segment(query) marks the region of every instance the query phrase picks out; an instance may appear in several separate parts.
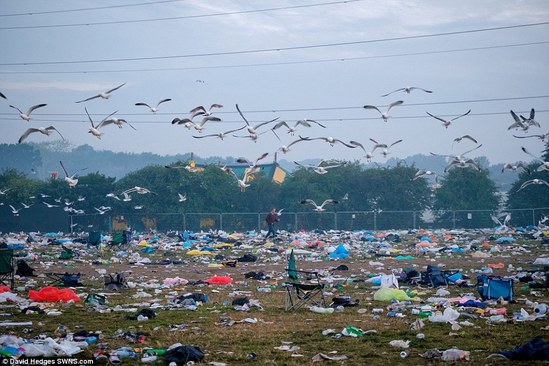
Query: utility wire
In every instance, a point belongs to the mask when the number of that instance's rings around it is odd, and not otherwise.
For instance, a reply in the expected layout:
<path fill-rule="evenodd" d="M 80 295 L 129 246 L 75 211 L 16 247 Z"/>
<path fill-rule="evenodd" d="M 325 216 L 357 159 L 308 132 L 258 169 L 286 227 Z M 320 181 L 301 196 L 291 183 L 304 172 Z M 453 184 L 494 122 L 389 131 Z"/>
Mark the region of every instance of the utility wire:
<path fill-rule="evenodd" d="M 419 39 L 478 33 L 537 26 L 548 25 L 548 22 L 535 23 L 496 27 L 468 30 L 436 33 L 410 36 L 395 37 L 366 40 L 354 41 L 298 46 L 233 51 L 188 54 L 180 55 L 157 56 L 126 58 L 99 59 L 93 60 L 46 61 L 32 62 L 0 63 L 0 66 L 44 65 L 69 64 L 86 64 L 108 62 L 121 62 L 136 61 L 159 60 L 187 58 L 220 56 L 263 53 L 302 50 L 345 46 L 396 41 L 403 40 Z"/>
<path fill-rule="evenodd" d="M 353 61 L 362 60 L 384 58 L 427 55 L 451 53 L 485 50 L 540 45 L 548 44 L 549 41 L 539 41 L 537 42 L 521 43 L 502 45 L 487 46 L 445 50 L 429 51 L 406 53 L 352 57 L 310 60 L 279 62 L 248 64 L 226 65 L 196 66 L 192 67 L 160 68 L 132 69 L 106 70 L 91 70 L 69 71 L 0 71 L 0 74 L 88 74 L 111 73 L 153 72 L 168 71 L 202 70 L 209 69 L 220 69 L 243 68 L 253 67 L 276 66 L 320 63 Z"/>
<path fill-rule="evenodd" d="M 61 10 L 56 10 L 36 12 L 32 11 L 23 13 L 1 14 L 0 13 L 0 17 L 32 16 L 38 15 L 57 14 L 62 13 L 79 12 L 92 11 L 109 9 L 122 8 L 141 6 L 156 5 L 164 3 L 168 3 L 186 1 L 188 0 L 162 0 L 160 1 L 149 2 L 141 3 L 137 3 L 121 5 L 116 5 L 97 7 L 82 8 Z"/>
<path fill-rule="evenodd" d="M 61 24 L 49 25 L 23 26 L 0 27 L 0 30 L 31 29 L 56 28 L 69 27 L 91 26 L 106 25 L 129 24 L 133 23 L 156 22 L 161 21 L 180 20 L 201 18 L 234 15 L 256 13 L 305 8 L 325 6 L 330 5 L 345 4 L 353 2 L 363 1 L 365 0 L 345 0 L 341 1 L 336 1 L 320 3 L 300 5 L 277 7 L 261 9 L 226 12 L 206 14 L 192 15 L 174 17 L 170 17 L 146 19 L 115 21 L 104 22 L 84 23 Z"/>
<path fill-rule="evenodd" d="M 380 117 L 365 116 L 365 117 L 333 118 L 316 118 L 314 119 L 320 122 L 336 122 L 369 121 L 379 121 Z M 59 123 L 89 123 L 89 120 L 85 119 L 69 119 L 53 120 L 50 118 L 46 119 L 42 119 L 34 117 L 32 121 L 45 121 Z M 406 119 L 432 119 L 427 115 L 414 115 L 410 116 L 391 116 L 391 120 Z M 471 113 L 467 116 L 485 116 L 508 115 L 510 112 L 485 112 L 481 113 Z M 150 120 L 146 121 L 133 121 L 132 119 L 131 124 L 168 124 L 171 122 L 166 120 L 160 121 L 154 121 Z M 40 116 L 83 116 L 80 114 L 40 114 Z M 239 120 L 223 120 L 219 123 L 223 124 L 242 123 L 245 121 Z M 146 114 L 122 113 L 119 115 L 128 116 L 142 116 Z M 2 118 L 6 121 L 20 121 L 20 118 L 14 117 L 12 118 Z M 171 118 L 179 113 L 164 113 L 161 115 L 167 115 Z M 537 114 L 545 113 L 549 112 L 549 110 L 536 110 Z M 524 111 L 516 111 L 517 114 L 529 113 L 529 109 Z M 437 115 L 440 117 L 453 117 L 456 115 Z M 92 116 L 103 116 L 99 114 L 89 114 Z M 229 114 L 234 114 L 238 112 L 223 112 Z M 4 115 L 7 113 L 2 113 L 0 115 Z M 248 110 L 247 113 L 251 113 Z"/>

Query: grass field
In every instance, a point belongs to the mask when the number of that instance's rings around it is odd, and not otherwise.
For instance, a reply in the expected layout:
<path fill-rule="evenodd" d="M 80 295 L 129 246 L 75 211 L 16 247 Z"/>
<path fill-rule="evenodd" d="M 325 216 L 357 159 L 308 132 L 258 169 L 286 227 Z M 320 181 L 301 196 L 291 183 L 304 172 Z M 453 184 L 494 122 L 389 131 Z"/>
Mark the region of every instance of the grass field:
<path fill-rule="evenodd" d="M 420 318 L 411 312 L 412 308 L 427 304 L 427 299 L 435 295 L 436 288 L 412 286 L 404 289 L 417 294 L 402 312 L 404 317 L 387 317 L 388 302 L 374 301 L 373 294 L 379 288 L 363 281 L 373 275 L 411 266 L 422 272 L 428 263 L 446 269 L 459 269 L 476 283 L 476 270 L 493 263 L 503 263 L 505 268 L 493 270 L 495 275 L 517 275 L 517 269 L 534 269 L 532 263 L 537 257 L 548 254 L 547 247 L 538 240 L 517 239 L 514 243 L 501 245 L 489 240 L 478 250 L 492 255 L 488 258 L 472 258 L 470 249 L 462 253 L 418 253 L 415 249 L 416 237 L 411 234 L 392 246 L 390 255 L 377 256 L 371 244 L 349 240 L 351 248 L 349 258 L 329 261 L 326 256 L 297 256 L 297 268 L 328 271 L 344 263 L 350 270 L 332 272 L 349 281 L 336 281 L 325 288 L 327 304 L 334 297 L 346 295 L 359 301 L 359 305 L 329 314 L 315 313 L 306 308 L 290 312 L 284 310 L 286 256 L 270 249 L 273 245 L 259 240 L 243 248 L 221 249 L 215 252 L 229 259 L 254 252 L 258 255 L 258 262 L 240 263 L 235 267 L 209 268 L 210 256 L 186 256 L 187 247 L 158 245 L 152 254 L 139 254 L 154 262 L 166 258 L 181 260 L 187 264 L 165 265 L 142 265 L 130 264 L 131 253 L 140 252 L 141 248 L 132 246 L 129 256 L 122 256 L 118 248 L 102 251 L 75 246 L 76 257 L 68 260 L 57 260 L 61 247 L 54 245 L 35 246 L 31 251 L 35 259 L 28 261 L 39 277 L 16 280 L 19 296 L 27 297 L 29 288 L 22 289 L 27 283 L 37 290 L 47 284 L 46 272 L 82 272 L 81 282 L 86 286 L 74 290 L 83 299 L 90 293 L 105 293 L 109 302 L 102 312 L 82 301 L 70 304 L 56 303 L 39 303 L 43 308 L 60 310 L 62 315 L 24 314 L 8 309 L 13 315 L 4 319 L 12 321 L 33 321 L 32 333 L 23 333 L 22 327 L 4 327 L 3 332 L 29 338 L 42 334 L 59 337 L 58 326 L 63 325 L 71 332 L 79 331 L 102 332 L 99 342 L 112 351 L 125 345 L 140 351 L 144 348 L 165 349 L 175 343 L 197 345 L 206 355 L 202 363 L 218 362 L 230 365 L 313 365 L 312 357 L 319 353 L 334 356 L 347 356 L 345 361 L 323 361 L 330 364 L 361 365 L 431 365 L 450 362 L 423 358 L 419 355 L 434 348 L 442 351 L 454 347 L 470 352 L 470 360 L 454 361 L 474 365 L 506 364 L 512 362 L 499 359 L 486 359 L 490 354 L 518 346 L 538 336 L 548 340 L 549 321 L 544 318 L 533 321 L 513 321 L 513 314 L 522 308 L 532 314 L 533 308 L 529 302 L 549 303 L 547 289 L 527 289 L 524 283 L 515 282 L 515 301 L 505 305 L 492 304 L 496 308 L 506 307 L 506 323 L 487 323 L 488 315 L 477 314 L 476 319 L 459 318 L 458 322 L 466 320 L 473 324 L 453 331 L 449 323 L 434 323 L 425 319 L 423 329 L 413 331 L 409 325 Z M 235 281 L 230 285 L 190 285 L 171 287 L 161 286 L 164 278 L 177 276 L 191 281 L 204 280 L 214 275 L 229 276 Z M 175 297 L 192 292 L 202 292 L 210 298 L 195 311 L 174 308 L 170 305 Z M 133 288 L 114 292 L 103 289 L 103 273 L 115 273 L 123 270 Z M 259 301 L 263 310 L 252 307 L 250 311 L 237 311 L 229 304 L 234 298 L 243 296 Z M 147 321 L 130 320 L 125 317 L 156 303 L 156 317 Z M 338 334 L 349 324 L 366 332 L 361 337 L 322 335 L 323 330 L 332 329 Z M 475 288 L 449 285 L 450 297 L 472 294 L 479 297 Z M 400 356 L 402 349 L 388 345 L 391 340 L 409 340 L 409 354 L 405 359 Z M 439 246 L 455 244 L 466 247 L 472 238 L 460 240 L 439 238 Z M 263 271 L 270 279 L 262 281 L 245 278 L 243 273 Z M 128 331 L 132 333 L 143 332 L 143 342 L 133 342 L 119 335 Z M 76 357 L 88 360 L 97 349 L 97 344 L 92 344 Z M 414 259 L 399 261 L 394 259 L 396 254 L 413 255 Z M 140 358 L 122 359 L 123 364 L 140 364 Z M 513 361 L 514 364 L 537 365 L 544 361 Z M 325 242 L 310 251 L 322 253 L 329 243 Z M 383 308 L 384 312 L 378 315 L 372 313 L 373 308 Z M 286 249 L 289 244 L 276 242 L 274 246 Z M 259 292 L 258 288 L 269 286 L 272 292 Z M 133 311 L 107 311 L 116 307 Z M 146 292 L 151 297 L 133 297 Z M 425 339 L 417 339 L 417 333 L 424 333 Z M 153 364 L 168 364 L 160 358 Z M 281 345 L 294 351 L 280 350 Z M 235 291 L 246 291 L 235 296 Z"/>

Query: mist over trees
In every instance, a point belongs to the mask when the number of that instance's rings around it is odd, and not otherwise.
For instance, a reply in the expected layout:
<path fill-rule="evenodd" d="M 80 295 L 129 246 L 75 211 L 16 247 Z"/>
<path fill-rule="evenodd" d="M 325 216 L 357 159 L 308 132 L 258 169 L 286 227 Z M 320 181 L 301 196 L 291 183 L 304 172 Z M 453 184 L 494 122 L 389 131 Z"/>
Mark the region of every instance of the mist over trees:
<path fill-rule="evenodd" d="M 321 175 L 309 169 L 299 168 L 288 175 L 282 184 L 274 182 L 261 173 L 254 174 L 249 186 L 241 193 L 234 176 L 221 169 L 222 165 L 235 159 L 212 158 L 203 170 L 193 172 L 186 169 L 169 169 L 164 166 L 176 163 L 181 166 L 190 162 L 191 153 L 175 157 L 163 157 L 153 154 L 128 154 L 94 150 L 87 145 L 72 149 L 54 148 L 42 145 L 23 144 L 19 145 L 0 145 L 0 149 L 23 169 L 3 168 L 0 175 L 0 212 L 1 230 L 18 225 L 20 220 L 62 222 L 76 212 L 99 215 L 102 207 L 109 207 L 109 215 L 136 214 L 149 215 L 162 214 L 268 212 L 272 207 L 283 208 L 288 212 L 311 212 L 313 207 L 300 203 L 309 198 L 320 204 L 327 199 L 338 200 L 338 204 L 326 208 L 329 212 L 376 212 L 381 224 L 385 213 L 398 211 L 413 212 L 434 211 L 437 223 L 449 226 L 457 219 L 451 211 L 462 210 L 470 216 L 477 210 L 492 210 L 549 207 L 549 187 L 542 184 L 532 184 L 520 190 L 523 183 L 533 179 L 548 180 L 549 172 L 540 168 L 541 163 L 549 160 L 548 148 L 540 159 L 531 163 L 528 172 L 516 172 L 518 177 L 507 194 L 507 202 L 501 201 L 496 182 L 491 178 L 487 159 L 477 159 L 482 170 L 454 168 L 438 177 L 437 181 L 432 177 L 413 178 L 420 167 L 403 160 L 395 161 L 393 166 L 366 166 L 357 161 L 348 162 Z M 84 169 L 78 173 L 79 183 L 72 189 L 64 182 L 60 159 L 71 173 Z M 410 227 L 410 215 L 400 216 L 393 214 L 385 226 Z M 125 198 L 122 192 L 136 186 L 150 189 L 150 194 L 133 194 Z M 433 163 L 444 168 L 445 159 L 434 155 Z M 114 172 L 131 169 L 121 176 L 109 175 L 106 171 Z M 457 222 L 464 228 L 467 224 L 467 218 L 458 217 Z M 51 170 L 61 173 L 56 178 L 42 172 Z M 421 160 L 421 170 L 426 168 L 426 161 Z M 12 213 L 13 209 L 18 210 L 18 216 Z M 45 175 L 41 180 L 36 177 L 41 174 Z M 485 226 L 493 225 L 488 221 Z"/>

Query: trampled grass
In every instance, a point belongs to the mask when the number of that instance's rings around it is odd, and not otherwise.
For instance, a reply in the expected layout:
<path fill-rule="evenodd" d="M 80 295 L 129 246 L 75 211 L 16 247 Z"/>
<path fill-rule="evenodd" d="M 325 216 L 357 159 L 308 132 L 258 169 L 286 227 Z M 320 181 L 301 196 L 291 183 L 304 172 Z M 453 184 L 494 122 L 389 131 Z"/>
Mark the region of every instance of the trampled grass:
<path fill-rule="evenodd" d="M 164 349 L 175 343 L 196 345 L 206 353 L 204 364 L 219 362 L 229 365 L 313 365 L 312 357 L 319 353 L 348 357 L 346 361 L 323 361 L 329 364 L 360 365 L 424 365 L 449 364 L 492 365 L 511 362 L 487 358 L 490 354 L 513 348 L 539 336 L 547 340 L 548 319 L 513 322 L 513 313 L 523 308 L 531 313 L 533 308 L 525 302 L 549 302 L 547 289 L 525 289 L 521 283 L 514 283 L 516 300 L 508 305 L 493 305 L 506 308 L 507 322 L 490 324 L 486 316 L 477 315 L 475 319 L 466 318 L 472 325 L 453 331 L 450 324 L 425 321 L 422 329 L 413 331 L 409 325 L 419 318 L 410 311 L 413 306 L 427 303 L 426 299 L 435 294 L 436 289 L 411 286 L 409 290 L 418 292 L 418 296 L 407 307 L 402 318 L 386 316 L 389 302 L 372 301 L 376 287 L 361 281 L 377 271 L 367 264 L 369 260 L 383 261 L 386 270 L 414 265 L 421 271 L 426 264 L 443 264 L 447 268 L 460 268 L 474 280 L 474 271 L 488 263 L 505 262 L 505 269 L 494 270 L 495 274 L 514 273 L 506 266 L 525 267 L 539 255 L 547 253 L 547 249 L 536 242 L 523 241 L 512 249 L 496 253 L 488 259 L 473 259 L 467 254 L 446 254 L 442 256 L 416 255 L 415 259 L 404 263 L 360 253 L 338 261 L 312 261 L 306 257 L 298 257 L 298 267 L 312 269 L 329 269 L 341 264 L 349 265 L 349 271 L 337 272 L 342 277 L 354 280 L 343 286 L 327 286 L 326 301 L 343 294 L 359 301 L 359 305 L 329 314 L 317 314 L 305 308 L 291 312 L 284 311 L 284 273 L 285 259 L 273 263 L 261 254 L 258 262 L 217 269 L 208 268 L 206 261 L 178 256 L 189 263 L 174 266 L 132 265 L 111 260 L 113 253 L 83 254 L 79 258 L 56 263 L 47 270 L 83 272 L 82 282 L 87 286 L 74 290 L 84 298 L 87 293 L 107 293 L 109 309 L 119 305 L 125 308 L 143 309 L 157 302 L 156 317 L 147 321 L 130 320 L 125 317 L 136 312 L 110 311 L 99 312 L 94 307 L 80 302 L 72 304 L 46 303 L 41 306 L 58 309 L 63 313 L 59 317 L 40 314 L 23 314 L 13 310 L 9 321 L 33 321 L 33 333 L 23 333 L 22 327 L 5 327 L 4 332 L 28 338 L 45 334 L 56 338 L 58 325 L 66 326 L 70 332 L 82 330 L 102 332 L 99 344 L 105 344 L 110 351 L 128 345 L 138 350 L 145 348 Z M 160 289 L 163 278 L 177 276 L 191 280 L 206 279 L 212 275 L 229 275 L 235 282 L 231 285 L 189 285 Z M 126 271 L 130 282 L 136 283 L 138 287 L 115 292 L 104 290 L 102 277 L 97 273 L 100 268 L 107 272 Z M 210 299 L 195 311 L 170 308 L 171 299 L 189 292 L 204 292 Z M 470 351 L 470 360 L 450 362 L 423 358 L 419 355 L 430 349 L 446 350 L 453 347 Z M 229 295 L 235 291 L 245 291 L 248 298 L 258 300 L 264 310 L 253 308 L 247 312 L 235 310 L 229 303 L 235 298 Z M 339 334 L 348 324 L 369 332 L 359 337 L 323 335 L 323 330 L 332 329 Z M 448 289 L 454 297 L 470 293 L 478 295 L 475 288 L 450 285 Z M 402 349 L 389 346 L 391 340 L 410 341 L 409 355 L 404 359 L 400 354 Z M 272 278 L 264 281 L 243 278 L 248 271 L 263 271 Z M 127 331 L 144 334 L 143 342 L 131 342 L 128 338 L 115 336 Z M 98 344 L 92 344 L 76 357 L 91 358 Z M 163 251 L 159 249 L 149 256 L 153 261 L 165 258 Z M 542 365 L 544 361 L 513 361 L 519 365 Z M 36 260 L 30 263 L 39 274 L 46 272 Z M 283 345 L 300 347 L 292 352 L 276 349 Z M 139 290 L 152 295 L 146 298 L 133 298 Z M 141 363 L 138 358 L 122 360 L 128 365 Z M 45 278 L 38 277 L 36 289 L 45 286 Z M 272 292 L 259 292 L 257 288 L 272 285 Z M 156 279 L 158 286 L 139 287 Z M 373 308 L 383 308 L 384 312 L 377 315 L 372 313 Z M 26 283 L 24 279 L 16 281 L 19 288 Z M 54 257 L 55 250 L 47 246 L 47 251 Z M 236 254 L 226 249 L 224 253 L 227 257 Z M 228 319 L 236 321 L 231 327 L 226 325 Z M 154 364 L 167 364 L 160 357 Z M 417 339 L 417 333 L 424 333 L 425 339 Z M 255 318 L 258 322 L 241 321 L 247 318 Z M 27 296 L 26 289 L 19 294 Z"/>

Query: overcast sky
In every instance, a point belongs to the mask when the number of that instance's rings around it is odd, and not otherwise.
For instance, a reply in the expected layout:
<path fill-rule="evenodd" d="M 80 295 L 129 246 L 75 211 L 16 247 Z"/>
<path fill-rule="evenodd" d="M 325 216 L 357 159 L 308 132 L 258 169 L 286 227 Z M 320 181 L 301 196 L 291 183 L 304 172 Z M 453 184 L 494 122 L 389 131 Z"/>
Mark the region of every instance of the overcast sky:
<path fill-rule="evenodd" d="M 268 151 L 271 160 L 276 149 L 295 140 L 298 134 L 313 138 L 330 136 L 345 141 L 360 141 L 369 151 L 373 146 L 370 138 L 382 143 L 404 140 L 391 148 L 389 157 L 403 158 L 418 153 L 459 154 L 478 145 L 466 139 L 457 144 L 452 140 L 469 133 L 483 146 L 467 156 L 485 156 L 493 163 L 529 161 L 521 146 L 540 156 L 544 143 L 536 138 L 519 139 L 515 137 L 549 132 L 549 2 L 545 0 L 473 0 L 451 1 L 430 0 L 340 1 L 335 0 L 175 1 L 76 1 L 0 0 L 0 90 L 8 99 L 0 99 L 0 143 L 15 143 L 27 128 L 54 125 L 73 146 L 88 144 L 99 150 L 169 154 L 192 152 L 200 156 L 242 156 L 252 159 Z M 279 117 L 290 125 L 303 118 L 316 120 L 327 128 L 298 126 L 294 137 L 280 127 L 276 135 L 269 131 L 275 123 L 261 127 L 258 142 L 230 135 L 223 141 L 215 137 L 193 138 L 245 126 L 235 107 L 237 103 L 252 125 Z M 300 160 L 311 158 L 363 159 L 364 151 L 318 140 L 294 144 L 286 155 L 279 152 L 279 159 Z M 171 124 L 172 119 L 188 117 L 190 110 L 199 105 L 209 106 L 215 102 L 224 106 L 212 112 L 223 121 L 206 123 L 202 132 Z M 101 141 L 87 132 L 90 126 L 84 107 L 96 122 L 113 112 L 137 128 L 104 126 Z M 532 107 L 542 128 L 533 127 L 526 132 L 507 129 L 513 122 L 510 109 L 527 116 Z M 388 103 L 403 99 L 404 103 L 391 109 L 386 123 L 377 111 L 364 109 L 363 105 L 375 105 L 386 111 Z M 48 105 L 33 112 L 30 122 L 22 120 L 10 103 L 24 111 L 40 102 Z M 126 82 L 107 99 L 96 98 L 82 103 L 74 103 L 112 88 Z M 156 114 L 134 103 L 143 102 L 153 105 L 166 97 L 173 100 L 160 105 Z M 425 112 L 450 120 L 470 110 L 470 114 L 452 122 L 448 128 Z M 26 140 L 36 142 L 60 139 L 56 134 L 47 137 L 36 132 Z M 433 91 L 396 92 L 386 97 L 380 96 L 408 85 Z M 387 159 L 377 153 L 372 160 L 382 162 Z M 245 129 L 233 134 L 246 136 Z"/>

